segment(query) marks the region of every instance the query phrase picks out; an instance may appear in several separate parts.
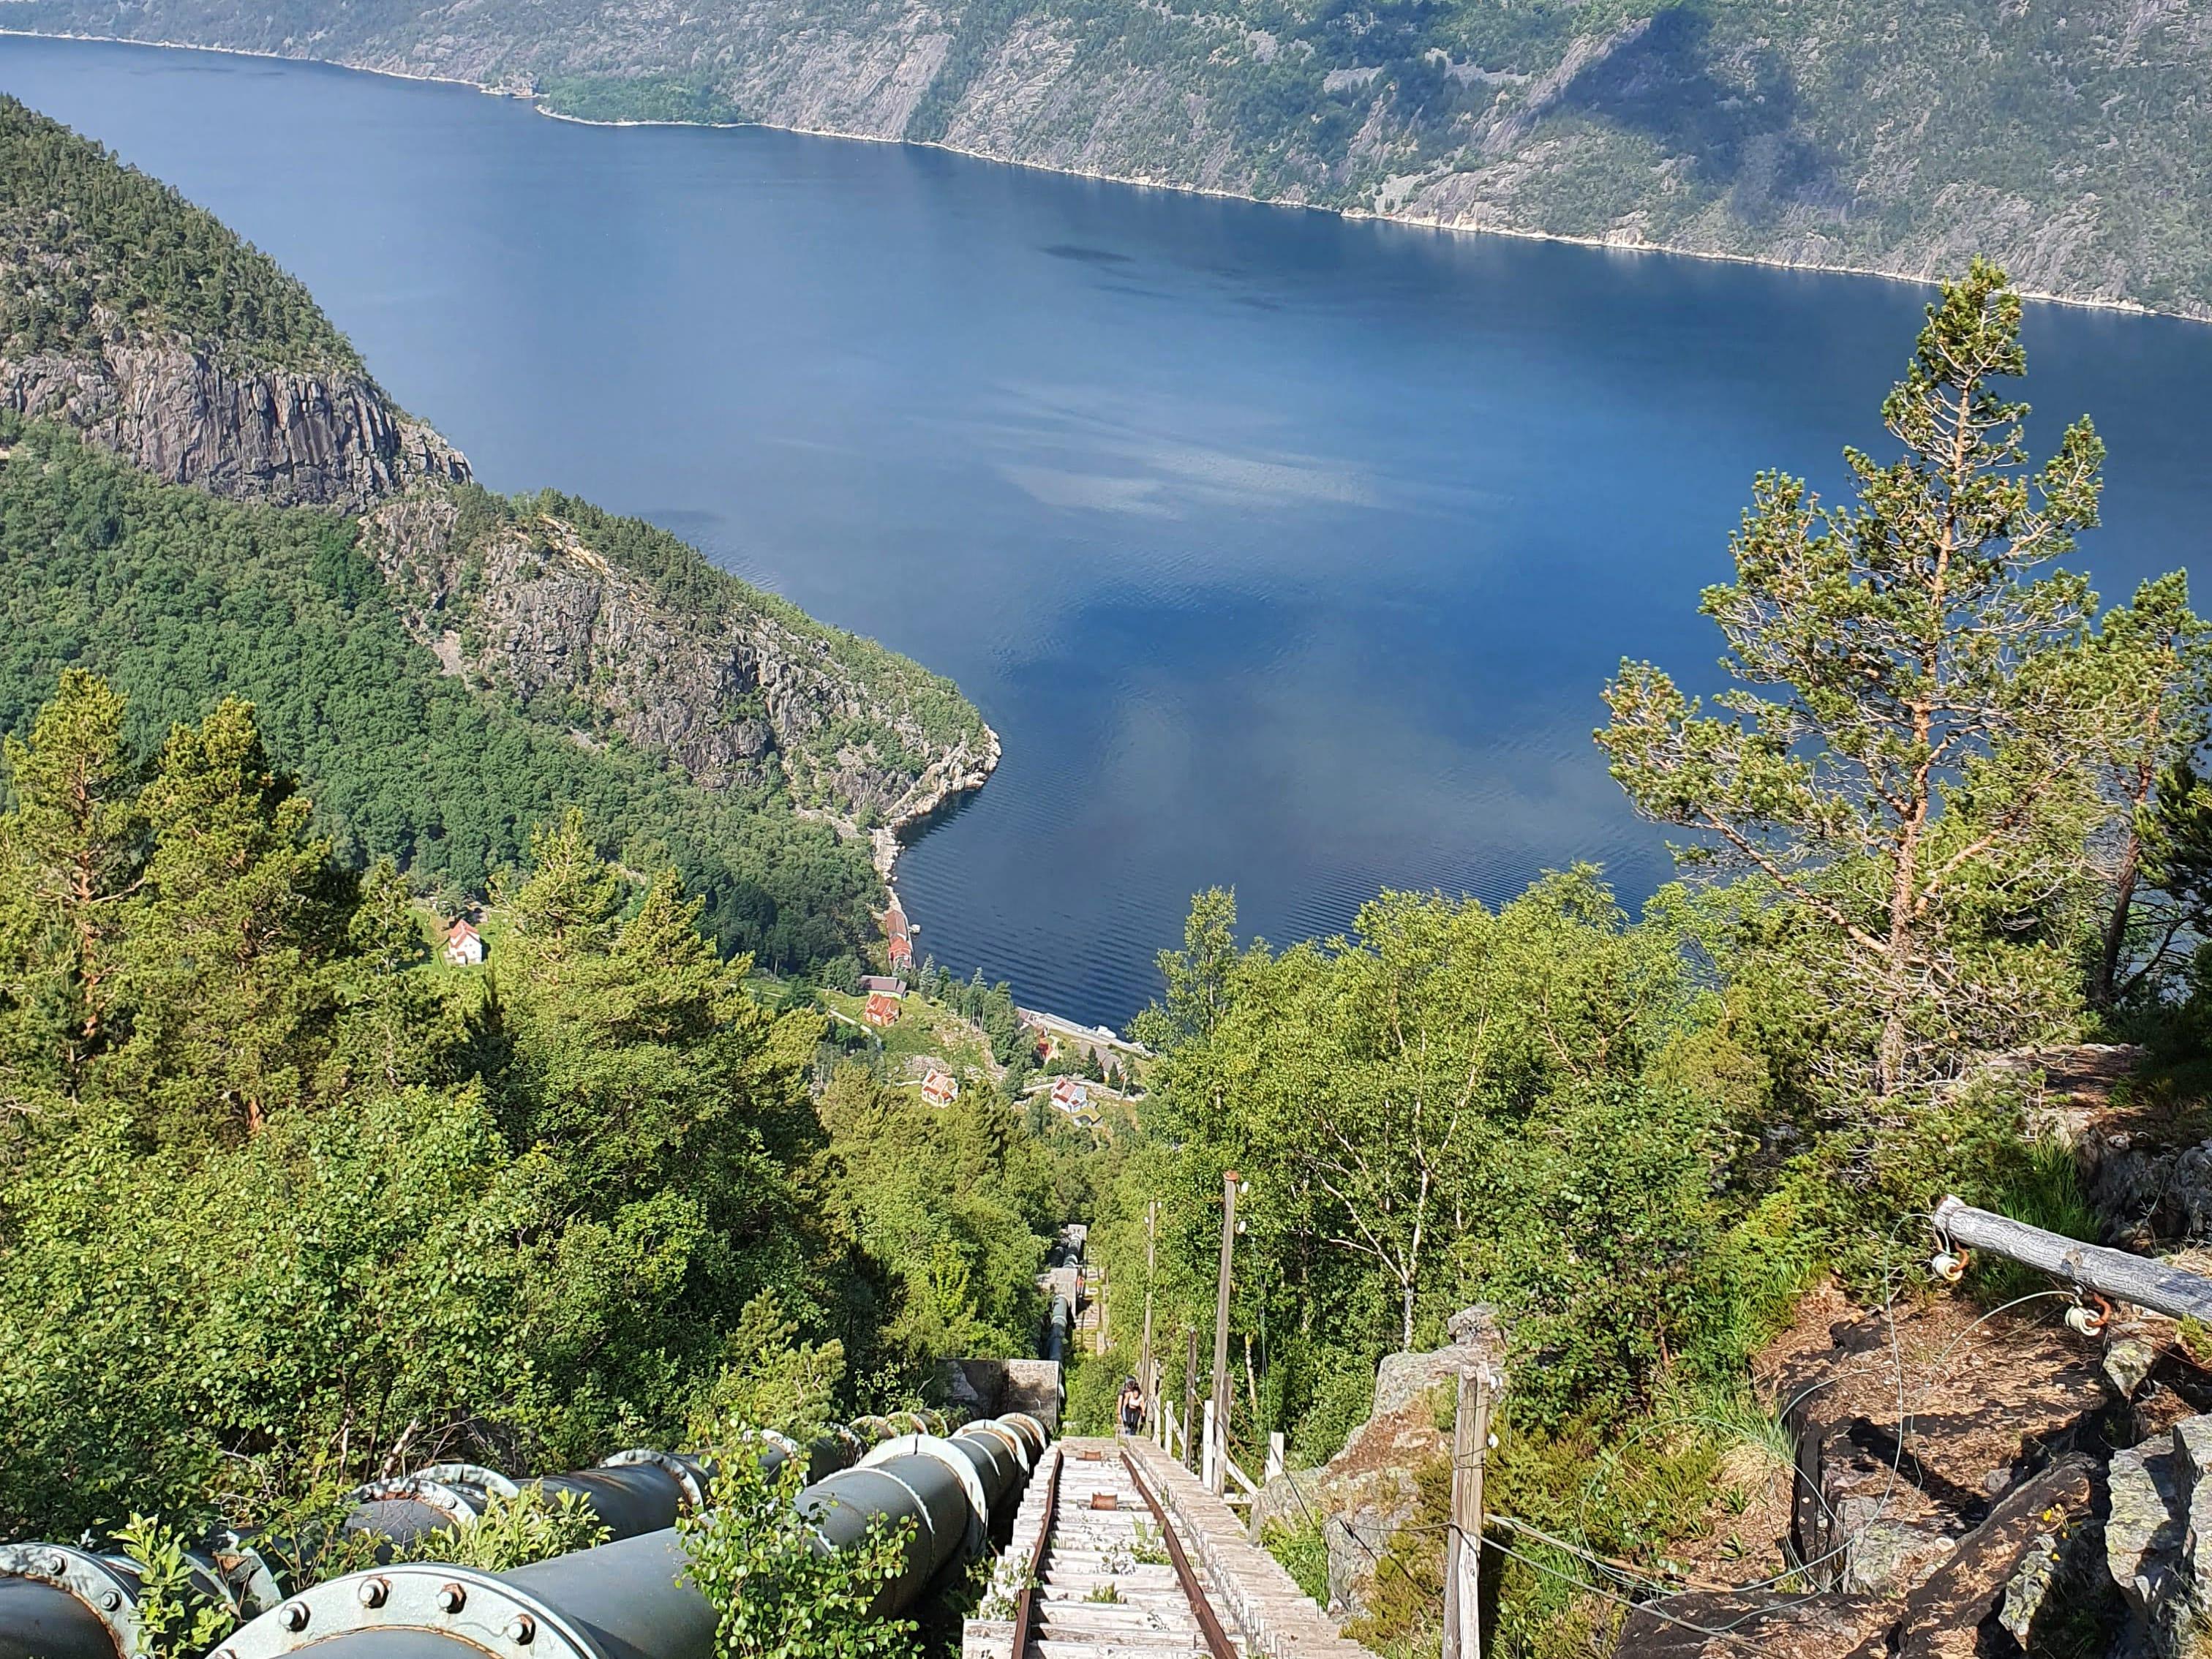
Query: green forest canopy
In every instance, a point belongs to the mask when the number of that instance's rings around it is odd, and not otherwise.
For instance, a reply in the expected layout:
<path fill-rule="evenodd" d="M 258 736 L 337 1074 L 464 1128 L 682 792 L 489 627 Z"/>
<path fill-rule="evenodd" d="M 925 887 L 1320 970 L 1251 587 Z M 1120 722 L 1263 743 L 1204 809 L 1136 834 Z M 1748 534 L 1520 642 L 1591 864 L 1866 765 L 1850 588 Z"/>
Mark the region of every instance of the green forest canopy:
<path fill-rule="evenodd" d="M 300 283 L 208 212 L 186 202 L 176 191 L 119 162 L 102 147 L 0 94 L 0 355 L 96 351 L 110 336 L 131 344 L 182 338 L 240 366 L 362 373 L 362 360 Z"/>
<path fill-rule="evenodd" d="M 89 666 L 107 676 L 131 699 L 127 737 L 136 754 L 149 753 L 173 722 L 197 719 L 223 696 L 248 699 L 276 763 L 303 777 L 339 856 L 355 864 L 388 855 L 418 880 L 461 900 L 484 893 L 494 872 L 520 859 L 530 829 L 575 805 L 601 843 L 638 870 L 672 860 L 707 907 L 706 924 L 723 950 L 751 951 L 765 967 L 800 968 L 857 953 L 873 932 L 869 909 L 878 888 L 864 852 L 796 817 L 781 796 L 703 792 L 659 757 L 613 744 L 596 751 L 441 672 L 430 653 L 408 636 L 349 520 L 313 511 L 229 504 L 191 489 L 165 485 L 85 447 L 63 429 L 17 423 L 0 468 L 0 608 L 9 623 L 0 642 L 0 731 L 22 732 L 65 665 Z"/>

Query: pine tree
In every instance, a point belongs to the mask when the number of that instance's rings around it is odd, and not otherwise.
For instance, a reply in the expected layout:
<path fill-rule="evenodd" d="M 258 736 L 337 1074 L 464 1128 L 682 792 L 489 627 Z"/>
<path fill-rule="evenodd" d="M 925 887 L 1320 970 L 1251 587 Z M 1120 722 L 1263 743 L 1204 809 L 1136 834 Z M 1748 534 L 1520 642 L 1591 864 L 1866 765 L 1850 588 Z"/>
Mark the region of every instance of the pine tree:
<path fill-rule="evenodd" d="M 9 739 L 2 755 L 15 805 L 0 821 L 0 1089 L 13 1097 L 47 1089 L 75 1093 L 88 1064 L 112 1039 L 125 945 L 143 857 L 143 823 L 137 807 L 134 771 L 123 739 L 124 702 L 104 681 L 80 669 L 64 671 L 53 699 L 40 711 L 27 744 Z"/>
<path fill-rule="evenodd" d="M 1904 454 L 1887 465 L 1847 450 L 1858 499 L 1850 507 L 1824 507 L 1798 478 L 1764 474 L 1733 546 L 1737 580 L 1707 590 L 1702 605 L 1729 641 L 1723 666 L 1743 687 L 1716 700 L 1734 719 L 1708 715 L 1651 664 L 1626 663 L 1606 694 L 1613 720 L 1598 736 L 1616 777 L 1646 817 L 1711 837 L 1685 857 L 1754 872 L 1829 927 L 1852 994 L 1873 1010 L 1872 1084 L 1887 1095 L 1942 1064 L 1917 1019 L 1923 1010 L 1998 1007 L 2012 975 L 1978 981 L 1946 933 L 1954 904 L 1984 912 L 2039 886 L 2045 811 L 2074 781 L 2069 727 L 2080 713 L 2055 668 L 2081 640 L 2093 599 L 2079 577 L 2037 570 L 2071 550 L 2076 532 L 2096 524 L 2103 448 L 2086 417 L 2068 429 L 2049 465 L 2030 472 L 2021 430 L 2027 407 L 1999 396 L 1997 382 L 2024 374 L 2020 300 L 1999 270 L 1978 261 L 1930 307 L 1911 365 L 1881 411 Z"/>
<path fill-rule="evenodd" d="M 274 1109 L 304 1098 L 337 1006 L 331 968 L 343 954 L 352 883 L 333 866 L 330 842 L 311 830 L 312 803 L 268 763 L 249 704 L 227 698 L 198 725 L 173 727 L 141 802 L 154 841 L 137 902 L 128 979 L 134 1027 L 121 1063 L 139 1080 L 162 1133 L 188 1139 L 258 1133 Z"/>

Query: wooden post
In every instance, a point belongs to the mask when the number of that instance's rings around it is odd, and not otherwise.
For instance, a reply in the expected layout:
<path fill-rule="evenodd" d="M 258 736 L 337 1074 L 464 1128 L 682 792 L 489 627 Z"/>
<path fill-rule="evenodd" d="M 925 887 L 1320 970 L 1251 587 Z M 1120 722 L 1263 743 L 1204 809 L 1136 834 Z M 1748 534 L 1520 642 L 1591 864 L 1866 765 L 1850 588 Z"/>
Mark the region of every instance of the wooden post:
<path fill-rule="evenodd" d="M 1152 1332 L 1158 1200 L 1148 1201 L 1146 1218 L 1146 1275 L 1140 1347 L 1139 1377 L 1146 1426 L 1158 1438 L 1155 1425 L 1158 1413 L 1158 1380 L 1152 1351 Z"/>
<path fill-rule="evenodd" d="M 1263 1485 L 1273 1480 L 1284 1473 L 1286 1466 L 1285 1453 L 1285 1437 L 1280 1431 L 1269 1432 L 1267 1457 L 1262 1479 Z"/>
<path fill-rule="evenodd" d="M 1227 1440 L 1230 1397 L 1227 1392 L 1228 1347 L 1228 1322 L 1237 1191 L 1241 1181 L 1237 1172 L 1230 1170 L 1224 1174 L 1224 1211 L 1218 1263 L 1213 1359 L 1211 1389 L 1211 1411 L 1207 1423 L 1209 1452 L 1213 1453 L 1207 1463 L 1209 1488 L 1218 1495 L 1224 1492 L 1225 1477 L 1220 1467 Z"/>
<path fill-rule="evenodd" d="M 1936 1229 L 1954 1243 L 2010 1259 L 2104 1297 L 2179 1319 L 2187 1317 L 2212 1323 L 2212 1279 L 2123 1251 L 2087 1243 L 1965 1205 L 1954 1196 L 1947 1196 L 1933 1215 Z"/>
<path fill-rule="evenodd" d="M 1182 1461 L 1186 1468 L 1196 1468 L 1193 1461 L 1191 1437 L 1197 1425 L 1198 1412 L 1197 1399 L 1198 1334 L 1194 1327 L 1187 1328 L 1187 1357 L 1182 1418 L 1184 1444 Z"/>
<path fill-rule="evenodd" d="M 1442 1659 L 1480 1659 L 1479 1578 L 1482 1532 L 1484 1462 L 1488 1443 L 1492 1378 L 1479 1369 L 1461 1374 L 1454 1425 L 1450 1524 L 1447 1535 Z"/>
<path fill-rule="evenodd" d="M 1216 1400 L 1210 1397 L 1204 1401 L 1201 1462 L 1201 1477 L 1206 1485 L 1218 1494 L 1223 1491 L 1225 1482 L 1218 1431 L 1218 1416 Z"/>

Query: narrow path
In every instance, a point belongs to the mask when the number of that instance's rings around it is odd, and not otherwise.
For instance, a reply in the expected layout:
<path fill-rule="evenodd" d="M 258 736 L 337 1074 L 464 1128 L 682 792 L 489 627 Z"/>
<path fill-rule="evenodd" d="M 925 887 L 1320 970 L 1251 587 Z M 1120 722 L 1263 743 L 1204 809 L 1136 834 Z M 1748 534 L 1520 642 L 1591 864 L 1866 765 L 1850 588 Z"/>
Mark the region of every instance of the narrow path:
<path fill-rule="evenodd" d="M 1027 1659 L 1185 1659 L 1206 1653 L 1206 1638 L 1164 1547 L 1158 1527 L 1112 1440 L 1074 1438 L 1065 1441 L 1058 1505 L 1034 1595 Z"/>

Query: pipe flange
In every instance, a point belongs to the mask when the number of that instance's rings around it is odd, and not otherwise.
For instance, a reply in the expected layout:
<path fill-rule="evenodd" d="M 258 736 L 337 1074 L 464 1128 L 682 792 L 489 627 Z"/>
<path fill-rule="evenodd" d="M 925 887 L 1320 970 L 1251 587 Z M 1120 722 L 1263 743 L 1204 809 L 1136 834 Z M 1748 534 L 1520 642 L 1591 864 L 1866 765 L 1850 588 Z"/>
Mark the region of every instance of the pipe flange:
<path fill-rule="evenodd" d="M 483 1507 L 476 1495 L 465 1487 L 415 1474 L 367 1483 L 355 1489 L 347 1498 L 349 1504 L 362 1505 L 380 1502 L 409 1501 L 422 1503 L 456 1526 L 469 1526 L 480 1517 Z"/>
<path fill-rule="evenodd" d="M 678 1487 L 684 1513 L 702 1512 L 708 1505 L 708 1493 L 698 1470 L 690 1461 L 675 1455 L 649 1448 L 635 1448 L 617 1453 L 603 1460 L 599 1468 L 615 1468 L 648 1464 L 670 1476 Z"/>
<path fill-rule="evenodd" d="M 141 1626 L 137 1615 L 137 1582 L 126 1564 L 77 1549 L 53 1544 L 33 1543 L 0 1546 L 0 1577 L 21 1577 L 58 1588 L 87 1607 L 107 1631 L 121 1659 L 136 1659 L 143 1651 Z"/>
<path fill-rule="evenodd" d="M 210 1653 L 208 1659 L 276 1659 L 333 1637 L 364 1632 L 391 1630 L 424 1631 L 465 1643 L 495 1659 L 611 1659 L 573 1622 L 544 1602 L 494 1576 L 445 1564 L 398 1564 L 331 1580 L 303 1591 L 240 1629 Z"/>
<path fill-rule="evenodd" d="M 1031 1439 L 1034 1454 L 1040 1455 L 1052 1441 L 1053 1436 L 1039 1419 L 1026 1412 L 1004 1413 L 994 1421 L 1013 1428 L 1017 1433 L 1024 1433 Z"/>
<path fill-rule="evenodd" d="M 1032 1472 L 1035 1458 L 1024 1437 L 1000 1423 L 986 1420 L 969 1424 L 959 1431 L 952 1438 L 989 1437 L 1006 1449 L 1022 1475 L 1026 1479 Z"/>
<path fill-rule="evenodd" d="M 272 1608 L 284 1599 L 276 1564 L 258 1545 L 233 1530 L 217 1534 L 206 1547 L 221 1579 L 232 1594 L 240 1621 Z"/>
<path fill-rule="evenodd" d="M 933 1436 L 911 1435 L 889 1441 L 873 1449 L 858 1467 L 881 1470 L 881 1465 L 897 1457 L 917 1455 L 937 1461 L 955 1474 L 969 1505 L 972 1529 L 988 1529 L 991 1518 L 988 1502 L 975 1465 L 950 1440 Z"/>
<path fill-rule="evenodd" d="M 449 1486 L 474 1486 L 488 1496 L 511 1500 L 520 1496 L 520 1486 L 505 1474 L 484 1467 L 465 1462 L 441 1462 L 416 1471 L 414 1478 L 437 1482 Z"/>

